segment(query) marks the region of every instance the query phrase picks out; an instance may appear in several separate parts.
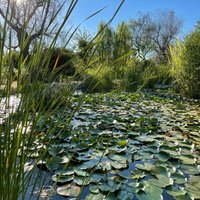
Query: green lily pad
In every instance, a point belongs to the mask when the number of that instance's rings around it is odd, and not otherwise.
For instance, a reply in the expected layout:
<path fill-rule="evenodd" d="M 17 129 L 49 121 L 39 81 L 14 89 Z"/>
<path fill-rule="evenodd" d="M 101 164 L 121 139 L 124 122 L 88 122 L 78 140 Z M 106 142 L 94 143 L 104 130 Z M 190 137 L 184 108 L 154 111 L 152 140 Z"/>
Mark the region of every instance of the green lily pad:
<path fill-rule="evenodd" d="M 151 143 L 155 141 L 155 139 L 150 137 L 151 136 L 145 135 L 147 136 L 141 136 L 137 138 L 137 139 L 143 143 Z"/>
<path fill-rule="evenodd" d="M 120 191 L 118 195 L 118 199 L 123 200 L 132 200 L 134 198 L 134 194 L 125 190 L 126 191 Z"/>
<path fill-rule="evenodd" d="M 196 175 L 200 173 L 199 168 L 198 170 L 197 166 L 193 165 L 181 165 L 180 168 L 180 170 L 187 174 L 192 175 Z"/>
<path fill-rule="evenodd" d="M 194 184 L 190 183 L 186 183 L 185 186 L 185 188 L 192 197 L 196 199 L 200 198 L 200 184 L 198 183 Z"/>
<path fill-rule="evenodd" d="M 91 193 L 98 194 L 100 193 L 100 191 L 97 185 L 93 185 L 95 186 L 91 186 L 89 189 Z"/>
<path fill-rule="evenodd" d="M 136 196 L 138 199 L 139 200 L 161 200 L 163 199 L 162 194 L 163 190 L 160 188 L 153 185 L 149 182 L 148 181 L 144 181 L 144 186 L 143 190 L 139 190 L 136 194 Z"/>
<path fill-rule="evenodd" d="M 62 147 L 57 145 L 58 146 L 50 146 L 48 149 L 49 154 L 53 156 L 54 157 L 61 153 L 63 150 L 63 148 Z"/>
<path fill-rule="evenodd" d="M 79 194 L 81 190 L 81 188 L 77 186 L 65 185 L 67 186 L 62 186 L 57 188 L 57 193 L 62 196 L 77 197 Z"/>
<path fill-rule="evenodd" d="M 145 176 L 145 172 L 141 170 L 136 170 L 138 169 L 134 170 L 130 173 L 132 173 L 132 179 L 138 179 L 146 177 Z"/>
<path fill-rule="evenodd" d="M 99 186 L 99 189 L 104 192 L 114 192 L 119 189 L 121 184 L 119 183 L 114 182 L 113 180 L 109 180 L 108 182 L 103 182 L 102 185 Z"/>
<path fill-rule="evenodd" d="M 74 177 L 73 175 L 69 176 L 61 176 L 53 175 L 52 178 L 53 181 L 57 183 L 66 183 L 71 181 L 75 178 Z"/>
<path fill-rule="evenodd" d="M 174 197 L 179 197 L 180 195 L 180 197 L 184 196 L 187 192 L 184 188 L 178 187 L 173 187 L 172 189 L 168 189 L 166 190 L 168 194 L 172 195 Z"/>
<path fill-rule="evenodd" d="M 168 176 L 168 172 L 166 168 L 167 167 L 161 166 L 153 166 L 150 171 L 152 175 L 156 175 L 154 176 L 161 175 Z"/>
<path fill-rule="evenodd" d="M 84 186 L 89 184 L 91 182 L 89 178 L 87 177 L 78 177 L 76 176 L 73 181 L 75 182 L 73 183 L 76 183 L 78 185 Z"/>
<path fill-rule="evenodd" d="M 150 171 L 152 169 L 153 165 L 149 163 L 144 163 L 144 165 L 142 164 L 137 164 L 134 166 L 138 169 L 146 171 Z"/>
<path fill-rule="evenodd" d="M 105 200 L 105 196 L 103 194 L 99 193 L 100 194 L 90 194 L 86 196 L 85 200 Z"/>
<path fill-rule="evenodd" d="M 196 160 L 193 156 L 189 155 L 183 155 L 179 157 L 179 158 L 183 164 L 189 164 L 187 165 L 194 164 L 196 163 Z"/>
<path fill-rule="evenodd" d="M 170 158 L 170 154 L 166 152 L 161 152 L 163 151 L 159 152 L 160 153 L 155 156 L 155 157 L 159 159 L 161 162 L 165 162 Z"/>
<path fill-rule="evenodd" d="M 127 164 L 125 163 L 121 163 L 116 161 L 115 163 L 115 161 L 111 161 L 110 163 L 113 168 L 118 169 L 126 168 L 127 166 Z"/>
<path fill-rule="evenodd" d="M 47 159 L 46 165 L 49 170 L 52 171 L 50 170 L 54 170 L 58 169 L 60 165 L 63 160 L 61 157 L 56 156 L 54 157 L 50 157 L 52 158 Z"/>
<path fill-rule="evenodd" d="M 127 161 L 126 156 L 118 155 L 111 154 L 113 155 L 109 155 L 109 158 L 112 160 L 117 161 L 121 163 L 126 163 Z"/>
<path fill-rule="evenodd" d="M 154 185 L 158 187 L 161 187 L 162 188 L 173 184 L 173 179 L 167 177 L 162 175 L 157 175 L 157 177 L 156 175 L 157 179 L 148 179 L 149 182 Z"/>
<path fill-rule="evenodd" d="M 82 164 L 79 168 L 82 170 L 90 169 L 96 166 L 97 166 L 97 165 L 99 162 L 99 160 L 93 159 L 91 160 L 86 162 Z"/>
<path fill-rule="evenodd" d="M 82 170 L 76 169 L 75 167 L 74 171 L 76 175 L 86 177 L 84 176 L 88 176 L 90 175 L 86 172 Z"/>
<path fill-rule="evenodd" d="M 180 173 L 174 173 L 174 175 L 173 173 L 171 177 L 175 182 L 177 184 L 184 184 L 186 181 L 186 179 L 184 175 Z"/>
<path fill-rule="evenodd" d="M 104 175 L 102 174 L 95 173 L 93 174 L 92 174 L 91 178 L 91 182 L 97 183 L 101 181 L 104 177 Z"/>

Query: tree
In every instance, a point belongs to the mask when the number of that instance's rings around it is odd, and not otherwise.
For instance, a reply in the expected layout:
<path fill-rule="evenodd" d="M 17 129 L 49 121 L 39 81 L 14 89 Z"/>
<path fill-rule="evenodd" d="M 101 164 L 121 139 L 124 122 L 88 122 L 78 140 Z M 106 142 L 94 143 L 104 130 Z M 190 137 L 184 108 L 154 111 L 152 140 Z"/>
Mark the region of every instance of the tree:
<path fill-rule="evenodd" d="M 183 23 L 182 19 L 176 16 L 174 11 L 164 11 L 160 10 L 153 13 L 148 13 L 142 16 L 145 18 L 145 26 L 143 30 L 147 36 L 148 37 L 152 40 L 153 44 L 153 49 L 161 60 L 162 63 L 166 63 L 168 60 L 170 55 L 169 50 L 171 44 L 173 43 L 180 32 L 182 27 Z"/>
<path fill-rule="evenodd" d="M 98 37 L 96 39 L 97 51 L 96 49 L 97 54 L 97 58 L 98 56 L 100 62 L 106 62 L 108 64 L 110 63 L 113 57 L 113 52 L 114 32 L 110 26 L 104 22 L 100 22 L 98 29 Z"/>
<path fill-rule="evenodd" d="M 86 68 L 89 63 L 87 62 L 90 60 L 92 53 L 94 44 L 93 43 L 91 35 L 88 31 L 84 30 L 84 31 L 79 30 L 79 32 L 77 33 L 75 38 L 77 42 L 75 43 L 76 47 L 75 47 L 81 62 L 80 64 L 86 66 Z"/>
<path fill-rule="evenodd" d="M 115 65 L 116 67 L 116 71 L 118 75 L 122 75 L 123 77 L 123 68 L 127 66 L 128 65 L 128 61 L 134 56 L 134 51 L 133 51 L 130 38 L 131 38 L 131 34 L 128 27 L 127 23 L 123 22 L 122 22 L 118 24 L 115 34 L 114 52 L 114 59 L 116 63 Z"/>
<path fill-rule="evenodd" d="M 57 15 L 57 12 L 60 8 L 56 0 L 25 0 L 21 1 L 13 0 L 2 0 L 0 7 L 0 20 L 6 21 L 9 27 L 14 33 L 17 39 L 17 43 L 15 46 L 15 48 L 19 47 L 21 54 L 24 58 L 29 54 L 30 47 L 34 40 L 44 36 L 50 36 L 51 33 L 50 28 Z"/>
<path fill-rule="evenodd" d="M 131 43 L 133 47 L 136 51 L 136 56 L 146 64 L 149 54 L 151 54 L 153 48 L 153 44 L 151 38 L 149 37 L 149 33 L 146 29 L 148 20 L 148 15 L 141 15 L 137 20 L 133 19 L 130 20 L 128 24 L 129 29 L 131 33 Z"/>

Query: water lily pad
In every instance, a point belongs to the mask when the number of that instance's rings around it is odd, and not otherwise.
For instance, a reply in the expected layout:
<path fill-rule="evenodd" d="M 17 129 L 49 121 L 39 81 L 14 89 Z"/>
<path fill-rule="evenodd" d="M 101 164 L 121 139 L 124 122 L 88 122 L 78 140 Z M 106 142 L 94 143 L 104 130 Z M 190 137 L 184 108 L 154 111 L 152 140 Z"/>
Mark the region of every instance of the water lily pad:
<path fill-rule="evenodd" d="M 132 173 L 132 179 L 139 179 L 145 177 L 145 172 L 141 170 L 136 170 L 138 169 L 134 170 L 130 173 Z"/>
<path fill-rule="evenodd" d="M 47 160 L 46 165 L 49 170 L 54 170 L 58 169 L 58 168 L 63 160 L 61 157 L 55 156 L 56 157 L 52 157 L 48 159 Z"/>
<path fill-rule="evenodd" d="M 96 165 L 100 162 L 98 161 L 100 160 L 92 159 L 91 160 L 84 163 L 80 166 L 78 167 L 82 170 L 91 169 L 92 168 L 96 166 L 98 166 Z"/>
<path fill-rule="evenodd" d="M 181 165 L 180 168 L 180 170 L 187 174 L 191 175 L 195 175 L 200 173 L 199 168 L 198 170 L 197 166 L 193 165 Z"/>
<path fill-rule="evenodd" d="M 81 188 L 77 186 L 65 185 L 67 186 L 62 186 L 57 188 L 57 193 L 62 196 L 77 197 L 79 194 L 81 190 Z"/>
<path fill-rule="evenodd" d="M 144 186 L 143 190 L 139 190 L 136 194 L 136 197 L 140 200 L 163 200 L 162 194 L 163 190 L 160 188 L 153 185 L 149 182 L 148 181 L 144 181 Z"/>
<path fill-rule="evenodd" d="M 126 163 L 122 163 L 115 161 L 117 162 L 111 161 L 110 163 L 113 168 L 118 169 L 126 168 L 127 166 L 127 164 Z"/>
<path fill-rule="evenodd" d="M 89 178 L 87 177 L 78 177 L 76 176 L 73 181 L 75 182 L 73 183 L 76 183 L 78 185 L 84 186 L 89 184 L 91 182 Z"/>
<path fill-rule="evenodd" d="M 91 178 L 91 182 L 97 183 L 101 181 L 104 177 L 104 175 L 102 174 L 95 173 L 93 174 L 92 174 Z"/>
<path fill-rule="evenodd" d="M 179 157 L 179 158 L 183 164 L 189 164 L 187 165 L 194 164 L 196 163 L 196 158 L 195 158 L 191 155 L 183 155 Z"/>
<path fill-rule="evenodd" d="M 127 161 L 125 154 L 124 156 L 120 155 L 111 154 L 110 156 L 109 154 L 109 158 L 112 160 L 117 161 L 121 163 L 126 163 Z"/>
<path fill-rule="evenodd" d="M 178 173 L 173 173 L 175 174 L 171 174 L 173 175 L 171 176 L 173 180 L 174 180 L 176 184 L 184 184 L 186 182 L 186 178 L 185 178 L 184 174 Z"/>
<path fill-rule="evenodd" d="M 172 189 L 168 189 L 166 190 L 168 194 L 172 195 L 174 197 L 179 197 L 180 195 L 180 197 L 184 196 L 187 192 L 184 188 L 178 187 L 173 187 Z"/>
<path fill-rule="evenodd" d="M 99 194 L 100 191 L 97 185 L 93 185 L 95 186 L 92 186 L 89 188 L 91 193 L 98 194 Z"/>
<path fill-rule="evenodd" d="M 84 176 L 88 176 L 90 175 L 86 172 L 82 170 L 75 168 L 74 171 L 76 175 L 86 177 Z"/>
<path fill-rule="evenodd" d="M 114 192 L 120 188 L 121 184 L 116 182 L 112 180 L 108 180 L 108 182 L 103 182 L 99 187 L 100 190 L 104 192 Z"/>
<path fill-rule="evenodd" d="M 150 136 L 144 135 L 146 136 L 141 136 L 137 138 L 137 139 L 143 143 L 151 143 L 155 141 L 155 139 L 154 138 L 150 138 L 152 137 Z"/>
<path fill-rule="evenodd" d="M 200 184 L 199 183 L 195 184 L 190 183 L 186 183 L 185 186 L 186 189 L 192 197 L 196 199 L 200 198 Z"/>
<path fill-rule="evenodd" d="M 144 165 L 142 164 L 137 164 L 134 166 L 138 169 L 146 171 L 150 171 L 152 169 L 153 165 L 149 163 L 144 163 Z"/>
<path fill-rule="evenodd" d="M 105 198 L 103 194 L 99 193 L 100 194 L 90 194 L 86 196 L 85 200 L 104 200 Z"/>
<path fill-rule="evenodd" d="M 155 156 L 155 157 L 159 159 L 161 162 L 165 162 L 170 158 L 170 154 L 166 152 L 161 152 L 163 151 L 159 152 L 160 153 Z"/>
<path fill-rule="evenodd" d="M 53 175 L 52 178 L 53 181 L 57 183 L 66 183 L 71 181 L 75 178 L 74 177 L 73 175 L 69 176 L 61 176 Z"/>
<path fill-rule="evenodd" d="M 166 168 L 167 167 L 161 166 L 153 166 L 150 171 L 152 175 L 156 175 L 154 176 L 161 175 L 168 176 L 168 172 Z"/>
<path fill-rule="evenodd" d="M 132 200 L 134 198 L 134 194 L 125 190 L 126 191 L 120 191 L 118 195 L 118 199 L 123 200 Z"/>
<path fill-rule="evenodd" d="M 157 175 L 157 177 L 156 175 L 157 179 L 148 179 L 149 182 L 154 185 L 158 187 L 161 187 L 162 188 L 173 184 L 173 179 L 167 177 L 162 175 Z"/>
<path fill-rule="evenodd" d="M 49 154 L 55 157 L 56 156 L 61 153 L 62 153 L 63 149 L 61 146 L 55 145 L 54 146 L 50 146 L 48 149 Z"/>

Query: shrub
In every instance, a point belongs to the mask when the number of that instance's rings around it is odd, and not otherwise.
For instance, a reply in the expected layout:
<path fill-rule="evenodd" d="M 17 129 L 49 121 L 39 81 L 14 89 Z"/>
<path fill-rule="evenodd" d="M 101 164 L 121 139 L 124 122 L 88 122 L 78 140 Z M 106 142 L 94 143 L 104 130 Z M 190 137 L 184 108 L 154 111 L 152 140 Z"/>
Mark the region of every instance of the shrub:
<path fill-rule="evenodd" d="M 32 74 L 31 81 L 32 82 L 35 80 L 39 80 L 45 82 L 58 82 L 60 77 L 60 75 L 67 76 L 72 76 L 75 72 L 75 68 L 73 62 L 74 53 L 67 49 L 63 49 L 55 48 L 51 50 L 44 50 L 43 54 L 39 63 L 37 67 L 35 67 L 31 74 Z M 46 60 L 46 62 L 43 61 L 43 58 L 47 57 L 48 55 L 50 59 Z"/>
<path fill-rule="evenodd" d="M 142 81 L 144 85 L 144 87 L 151 88 L 155 88 L 153 87 L 157 84 L 170 84 L 172 80 L 170 73 L 170 66 L 165 64 L 161 65 L 151 65 L 146 68 L 145 69 L 142 74 Z"/>
<path fill-rule="evenodd" d="M 97 67 L 99 68 L 89 69 L 87 71 L 87 75 L 85 79 L 83 80 L 84 84 L 84 90 L 92 92 L 108 92 L 112 90 L 114 86 L 113 81 L 113 77 L 112 79 L 113 72 L 111 68 L 105 65 L 101 66 Z"/>
<path fill-rule="evenodd" d="M 171 49 L 172 61 L 172 73 L 176 82 L 184 95 L 194 98 L 200 98 L 200 45 L 200 31 L 196 30 L 186 37 L 184 42 L 183 43 L 177 42 L 175 46 Z"/>

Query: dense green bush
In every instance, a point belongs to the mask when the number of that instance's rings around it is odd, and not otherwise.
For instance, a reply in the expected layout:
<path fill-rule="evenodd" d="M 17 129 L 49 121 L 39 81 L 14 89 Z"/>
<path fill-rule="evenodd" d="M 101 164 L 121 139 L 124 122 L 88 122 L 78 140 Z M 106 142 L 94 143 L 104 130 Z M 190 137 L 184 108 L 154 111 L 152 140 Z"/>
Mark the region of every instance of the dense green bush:
<path fill-rule="evenodd" d="M 99 66 L 97 70 L 97 68 L 88 69 L 87 72 L 86 78 L 83 81 L 84 86 L 83 86 L 85 91 L 92 92 L 107 92 L 111 91 L 114 87 L 113 78 L 113 72 L 111 68 L 107 66 L 103 65 L 101 66 Z"/>
<path fill-rule="evenodd" d="M 172 73 L 176 82 L 184 95 L 194 98 L 200 98 L 200 45 L 200 31 L 196 30 L 186 37 L 184 42 L 183 43 L 177 42 L 175 46 L 171 49 L 172 61 Z"/>
<path fill-rule="evenodd" d="M 145 69 L 142 74 L 142 80 L 141 80 L 146 88 L 154 88 L 156 84 L 170 84 L 172 80 L 170 73 L 170 66 L 165 64 L 161 65 L 157 65 L 153 64 L 155 65 L 150 65 L 146 68 Z"/>
<path fill-rule="evenodd" d="M 35 81 L 33 80 L 38 80 L 46 82 L 58 82 L 60 78 L 60 75 L 65 76 L 71 76 L 75 73 L 75 69 L 73 61 L 74 56 L 73 52 L 67 49 L 65 49 L 55 48 L 50 51 L 48 50 L 44 50 L 41 60 L 38 65 L 38 66 L 35 67 L 32 72 L 31 82 Z M 47 57 L 48 54 L 50 59 L 46 60 L 46 62 L 43 61 L 43 58 Z"/>

